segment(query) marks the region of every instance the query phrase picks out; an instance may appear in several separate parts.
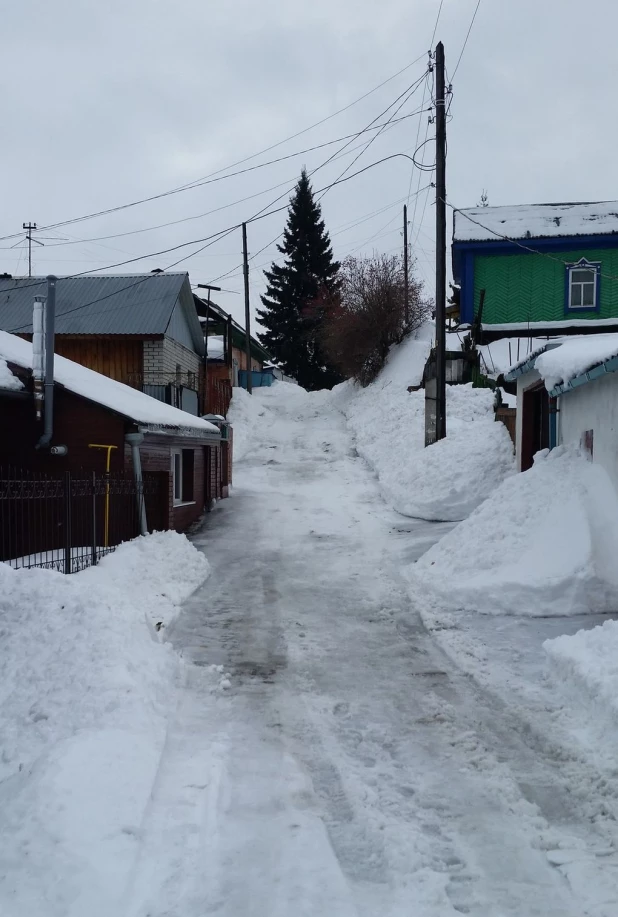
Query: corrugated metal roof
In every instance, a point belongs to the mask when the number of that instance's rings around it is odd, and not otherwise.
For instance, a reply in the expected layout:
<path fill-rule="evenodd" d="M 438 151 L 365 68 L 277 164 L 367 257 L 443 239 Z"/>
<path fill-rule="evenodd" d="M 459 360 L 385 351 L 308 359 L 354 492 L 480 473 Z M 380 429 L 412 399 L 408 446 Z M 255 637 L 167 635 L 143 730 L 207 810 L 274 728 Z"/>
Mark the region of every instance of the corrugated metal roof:
<path fill-rule="evenodd" d="M 59 278 L 56 289 L 56 332 L 62 334 L 164 334 L 169 324 L 173 310 L 184 284 L 190 288 L 187 272 L 170 274 L 88 276 L 73 278 Z M 34 297 L 46 293 L 46 278 L 0 278 L 0 330 L 11 332 L 28 332 L 32 330 L 32 317 Z M 195 323 L 199 331 L 199 323 L 195 315 Z"/>

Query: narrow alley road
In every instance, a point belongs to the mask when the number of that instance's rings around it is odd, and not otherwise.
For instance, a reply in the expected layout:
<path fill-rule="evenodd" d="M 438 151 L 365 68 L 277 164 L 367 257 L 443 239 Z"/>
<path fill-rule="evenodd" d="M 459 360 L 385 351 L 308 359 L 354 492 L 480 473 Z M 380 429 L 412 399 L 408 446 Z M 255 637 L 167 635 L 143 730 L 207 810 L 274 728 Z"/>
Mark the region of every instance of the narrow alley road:
<path fill-rule="evenodd" d="M 560 773 L 560 764 L 537 746 L 515 714 L 457 670 L 424 628 L 412 606 L 400 569 L 430 547 L 445 527 L 407 520 L 384 507 L 373 473 L 357 455 L 342 416 L 323 398 L 289 390 L 284 399 L 275 388 L 258 396 L 264 403 L 263 426 L 246 459 L 235 466 L 234 498 L 219 504 L 196 541 L 212 562 L 212 576 L 189 602 L 168 637 L 191 665 L 141 834 L 142 850 L 127 893 L 126 917 L 425 917 L 471 914 L 477 917 L 608 917 L 615 912 L 616 854 L 587 821 Z M 570 885 L 557 867 L 577 850 L 579 882 Z M 230 682 L 217 688 L 210 666 L 221 665 Z"/>

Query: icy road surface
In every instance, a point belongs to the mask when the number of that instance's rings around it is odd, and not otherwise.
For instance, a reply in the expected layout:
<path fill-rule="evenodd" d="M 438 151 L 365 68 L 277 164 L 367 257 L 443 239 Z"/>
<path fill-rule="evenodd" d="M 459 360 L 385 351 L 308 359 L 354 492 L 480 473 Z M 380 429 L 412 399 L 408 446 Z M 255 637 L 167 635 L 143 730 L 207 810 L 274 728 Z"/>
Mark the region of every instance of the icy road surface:
<path fill-rule="evenodd" d="M 329 407 L 326 398 L 275 388 L 254 395 L 264 414 L 246 459 L 236 466 L 234 497 L 218 506 L 196 543 L 205 549 L 214 574 L 190 600 L 169 637 L 193 665 L 168 740 L 146 818 L 140 830 L 141 851 L 127 894 L 126 917 L 447 917 L 466 913 L 480 917 L 616 917 L 618 858 L 612 840 L 613 816 L 598 821 L 599 809 L 577 794 L 573 766 L 539 739 L 544 729 L 542 705 L 536 704 L 534 729 L 525 720 L 523 702 L 510 703 L 457 668 L 422 624 L 400 572 L 444 533 L 444 526 L 407 520 L 384 508 L 372 473 L 357 455 L 341 414 Z M 212 664 L 222 665 L 231 678 L 213 693 Z"/>

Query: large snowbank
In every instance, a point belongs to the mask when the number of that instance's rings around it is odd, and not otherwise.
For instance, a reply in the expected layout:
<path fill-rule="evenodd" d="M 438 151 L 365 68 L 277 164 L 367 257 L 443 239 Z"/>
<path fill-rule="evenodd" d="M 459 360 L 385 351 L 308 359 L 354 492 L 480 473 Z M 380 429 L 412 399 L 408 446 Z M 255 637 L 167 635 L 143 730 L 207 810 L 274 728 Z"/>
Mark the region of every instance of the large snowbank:
<path fill-rule="evenodd" d="M 70 576 L 48 570 L 16 570 L 0 563 L 0 913 L 9 917 L 40 915 L 47 917 L 105 917 L 120 912 L 118 897 L 126 880 L 165 739 L 168 714 L 174 702 L 181 663 L 170 645 L 161 643 L 150 621 L 168 621 L 178 606 L 209 574 L 206 559 L 181 535 L 165 531 L 120 546 L 98 566 Z"/>
<path fill-rule="evenodd" d="M 429 520 L 457 521 L 466 518 L 514 468 L 513 447 L 504 424 L 495 421 L 493 412 L 494 396 L 490 390 L 461 386 L 447 386 L 447 437 L 428 448 L 424 446 L 425 412 L 425 391 L 407 392 L 408 385 L 419 385 L 431 342 L 422 338 L 409 340 L 393 350 L 386 367 L 374 383 L 364 389 L 347 382 L 333 390 L 333 400 L 344 412 L 356 437 L 357 449 L 376 471 L 384 497 L 399 513 Z"/>
<path fill-rule="evenodd" d="M 54 355 L 54 381 L 61 384 L 70 391 L 82 396 L 142 423 L 168 426 L 181 429 L 186 428 L 203 432 L 218 433 L 218 428 L 212 424 L 186 412 L 159 401 L 135 389 L 63 357 Z M 0 357 L 23 368 L 32 369 L 33 362 L 32 351 L 32 344 L 4 331 L 0 331 Z"/>
<path fill-rule="evenodd" d="M 490 614 L 515 614 L 535 616 L 562 615 L 610 611 L 618 607 L 618 572 L 615 561 L 618 554 L 618 498 L 606 473 L 600 466 L 590 463 L 577 451 L 560 447 L 550 452 L 537 455 L 534 466 L 524 473 L 508 477 L 472 515 L 449 533 L 420 559 L 409 572 L 414 594 L 423 596 L 423 606 L 428 623 L 440 625 L 446 612 L 473 611 Z"/>

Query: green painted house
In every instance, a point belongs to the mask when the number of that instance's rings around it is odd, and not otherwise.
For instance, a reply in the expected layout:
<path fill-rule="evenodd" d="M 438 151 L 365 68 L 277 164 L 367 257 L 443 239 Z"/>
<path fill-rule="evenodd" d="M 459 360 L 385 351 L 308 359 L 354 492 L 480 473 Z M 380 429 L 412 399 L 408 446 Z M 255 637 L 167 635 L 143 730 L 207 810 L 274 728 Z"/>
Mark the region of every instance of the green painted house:
<path fill-rule="evenodd" d="M 484 340 L 510 336 L 580 333 L 618 330 L 618 202 L 527 205 L 473 208 L 455 211 L 452 250 L 454 280 L 460 287 L 460 322 L 466 324 L 480 320 Z"/>

